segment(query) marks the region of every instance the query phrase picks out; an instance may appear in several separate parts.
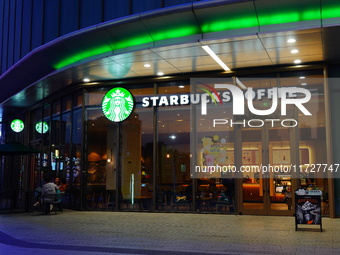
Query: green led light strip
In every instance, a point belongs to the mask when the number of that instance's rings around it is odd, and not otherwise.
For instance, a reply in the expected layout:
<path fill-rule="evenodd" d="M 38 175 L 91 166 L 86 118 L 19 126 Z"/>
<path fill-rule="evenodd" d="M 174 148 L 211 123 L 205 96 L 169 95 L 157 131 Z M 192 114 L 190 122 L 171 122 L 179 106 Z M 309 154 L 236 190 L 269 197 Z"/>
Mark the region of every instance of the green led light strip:
<path fill-rule="evenodd" d="M 320 6 L 314 6 L 306 8 L 302 11 L 298 11 L 292 7 L 290 10 L 271 10 L 267 13 L 259 14 L 258 20 L 254 13 L 248 13 L 224 17 L 207 22 L 201 25 L 201 31 L 204 33 L 218 32 L 232 30 L 249 28 L 267 25 L 275 25 L 280 24 L 324 19 L 339 18 L 340 16 L 340 1 L 329 1 L 325 3 L 320 12 Z M 198 27 L 190 25 L 184 25 L 180 27 L 164 27 L 164 29 L 160 31 L 151 31 L 151 36 L 146 33 L 125 38 L 119 41 L 109 42 L 110 46 L 107 44 L 101 45 L 91 49 L 81 51 L 66 58 L 61 60 L 52 66 L 56 69 L 60 69 L 90 57 L 93 57 L 102 54 L 112 54 L 114 50 L 122 49 L 163 40 L 170 39 L 199 34 L 200 32 Z"/>

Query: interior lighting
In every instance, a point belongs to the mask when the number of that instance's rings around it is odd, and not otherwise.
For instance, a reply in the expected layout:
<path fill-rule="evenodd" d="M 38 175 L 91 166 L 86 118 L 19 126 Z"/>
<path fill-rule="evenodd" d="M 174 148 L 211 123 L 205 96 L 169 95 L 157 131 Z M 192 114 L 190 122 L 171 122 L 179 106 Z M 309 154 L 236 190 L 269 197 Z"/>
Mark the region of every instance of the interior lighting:
<path fill-rule="evenodd" d="M 86 82 L 90 82 L 90 79 L 88 78 L 84 78 L 83 81 Z"/>
<path fill-rule="evenodd" d="M 205 45 L 202 46 L 202 47 L 216 62 L 226 71 L 230 71 L 230 69 L 216 54 L 211 50 L 209 46 Z"/>
<path fill-rule="evenodd" d="M 176 136 L 175 135 L 171 135 L 170 137 L 169 135 L 169 138 L 174 140 L 175 138 L 176 140 Z"/>
<path fill-rule="evenodd" d="M 300 76 L 299 79 L 305 79 L 307 77 L 303 76 Z"/>
<path fill-rule="evenodd" d="M 180 85 L 179 88 L 185 88 L 185 86 L 184 85 Z"/>
<path fill-rule="evenodd" d="M 159 76 L 163 76 L 165 74 L 162 72 L 158 72 L 157 75 Z"/>
<path fill-rule="evenodd" d="M 290 53 L 295 54 L 299 52 L 299 50 L 295 49 L 294 49 L 290 51 L 292 52 Z"/>
<path fill-rule="evenodd" d="M 308 84 L 306 83 L 301 83 L 302 86 L 306 86 Z"/>
<path fill-rule="evenodd" d="M 297 60 L 294 60 L 295 65 L 296 64 L 300 64 L 302 61 L 299 59 L 295 59 Z"/>
<path fill-rule="evenodd" d="M 286 41 L 289 43 L 295 43 L 296 41 L 296 39 L 292 38 L 291 38 Z"/>
<path fill-rule="evenodd" d="M 148 68 L 152 66 L 149 64 L 144 64 L 144 67 Z"/>

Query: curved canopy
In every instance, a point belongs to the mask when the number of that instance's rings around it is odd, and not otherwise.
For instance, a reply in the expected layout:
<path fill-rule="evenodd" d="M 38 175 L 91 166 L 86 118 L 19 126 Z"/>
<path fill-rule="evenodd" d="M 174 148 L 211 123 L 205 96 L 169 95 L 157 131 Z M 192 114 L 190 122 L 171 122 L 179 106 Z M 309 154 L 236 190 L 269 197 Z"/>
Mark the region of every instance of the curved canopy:
<path fill-rule="evenodd" d="M 304 63 L 331 61 L 340 58 L 337 46 L 340 42 L 339 34 L 340 14 L 340 0 L 288 0 L 282 1 L 262 0 L 256 1 L 240 0 L 208 1 L 176 6 L 130 16 L 104 23 L 74 32 L 59 38 L 34 50 L 18 62 L 0 77 L 0 86 L 7 89 L 0 94 L 0 106 L 5 107 L 26 107 L 62 89 L 68 85 L 81 83 L 84 77 L 88 77 L 93 81 L 122 79 L 136 77 L 155 76 L 159 70 L 167 74 L 185 73 L 215 70 L 220 68 L 200 46 L 208 45 L 233 69 L 258 66 L 289 64 L 293 63 L 293 56 L 285 52 L 291 48 L 285 41 L 290 35 L 298 36 Z M 147 70 L 142 65 L 147 62 L 152 62 L 152 68 Z"/>

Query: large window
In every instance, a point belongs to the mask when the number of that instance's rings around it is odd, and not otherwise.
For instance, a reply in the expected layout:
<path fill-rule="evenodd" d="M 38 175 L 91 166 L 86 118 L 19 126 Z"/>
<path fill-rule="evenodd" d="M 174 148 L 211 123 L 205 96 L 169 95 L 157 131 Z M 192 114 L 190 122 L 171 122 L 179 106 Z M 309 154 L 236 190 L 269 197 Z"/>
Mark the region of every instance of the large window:
<path fill-rule="evenodd" d="M 104 95 L 110 88 L 104 91 L 95 91 L 87 93 L 87 129 L 86 140 L 87 162 L 86 178 L 85 182 L 86 188 L 85 193 L 87 209 L 107 209 L 111 210 L 118 208 L 125 210 L 150 210 L 152 206 L 152 197 L 154 189 L 153 180 L 154 145 L 153 142 L 153 108 L 141 108 L 141 101 L 144 96 L 152 96 L 153 90 L 152 85 L 142 86 L 136 88 L 132 87 L 128 88 L 135 98 L 136 105 L 134 111 L 129 118 L 120 123 L 108 120 L 102 113 L 101 104 Z"/>

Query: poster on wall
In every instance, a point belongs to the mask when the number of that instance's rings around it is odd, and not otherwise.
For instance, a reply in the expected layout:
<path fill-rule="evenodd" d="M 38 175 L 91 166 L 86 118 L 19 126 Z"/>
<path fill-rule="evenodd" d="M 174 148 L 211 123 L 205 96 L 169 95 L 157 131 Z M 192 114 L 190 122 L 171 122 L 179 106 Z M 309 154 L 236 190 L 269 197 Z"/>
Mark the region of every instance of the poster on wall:
<path fill-rule="evenodd" d="M 322 191 L 318 190 L 297 190 L 295 198 L 295 230 L 297 230 L 299 224 L 304 225 L 320 225 L 320 231 L 322 231 L 321 205 L 321 199 Z"/>
<path fill-rule="evenodd" d="M 290 150 L 288 149 L 274 149 L 272 150 L 273 156 L 273 164 L 276 165 L 281 165 L 289 164 L 291 163 L 290 156 Z"/>

